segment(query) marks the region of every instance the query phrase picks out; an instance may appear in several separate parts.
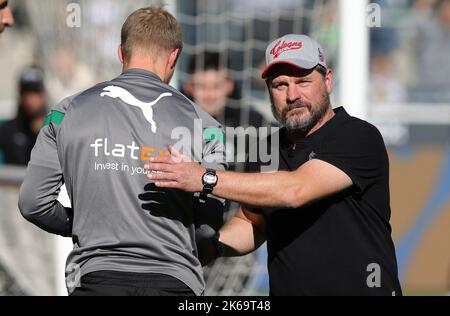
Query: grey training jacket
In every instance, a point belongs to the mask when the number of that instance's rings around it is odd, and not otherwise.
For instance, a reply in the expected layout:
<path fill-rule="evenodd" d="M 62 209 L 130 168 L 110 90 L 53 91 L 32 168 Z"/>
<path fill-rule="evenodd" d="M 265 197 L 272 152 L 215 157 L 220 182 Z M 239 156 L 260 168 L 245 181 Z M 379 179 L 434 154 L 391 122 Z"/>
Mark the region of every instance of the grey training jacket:
<path fill-rule="evenodd" d="M 202 295 L 205 286 L 196 246 L 196 230 L 209 234 L 220 229 L 224 201 L 211 196 L 205 204 L 200 204 L 197 197 L 192 194 L 174 190 L 157 190 L 146 177 L 143 167 L 151 156 L 168 154 L 168 147 L 182 140 L 185 152 L 207 167 L 219 170 L 226 169 L 222 127 L 205 112 L 172 87 L 162 82 L 156 74 L 138 69 L 131 69 L 109 82 L 102 83 L 77 95 L 67 98 L 53 109 L 39 135 L 28 166 L 26 178 L 20 190 L 19 207 L 23 216 L 32 223 L 51 233 L 73 237 L 74 247 L 67 260 L 68 271 L 79 271 L 81 275 L 97 271 L 112 271 L 165 274 L 179 279 L 192 289 L 196 295 Z M 72 202 L 72 209 L 65 209 L 57 200 L 60 188 L 65 183 Z M 72 284 L 68 288 L 70 293 L 73 289 Z M 190 136 L 193 142 L 187 142 Z"/>

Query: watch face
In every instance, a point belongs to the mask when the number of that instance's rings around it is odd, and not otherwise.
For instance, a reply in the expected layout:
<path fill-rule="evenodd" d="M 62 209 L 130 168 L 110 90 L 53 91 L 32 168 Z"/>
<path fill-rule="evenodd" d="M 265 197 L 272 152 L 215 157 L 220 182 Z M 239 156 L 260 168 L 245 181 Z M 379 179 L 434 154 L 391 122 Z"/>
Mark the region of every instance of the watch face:
<path fill-rule="evenodd" d="M 206 184 L 208 184 L 212 185 L 216 183 L 217 176 L 213 174 L 205 174 L 204 179 L 203 179 Z"/>

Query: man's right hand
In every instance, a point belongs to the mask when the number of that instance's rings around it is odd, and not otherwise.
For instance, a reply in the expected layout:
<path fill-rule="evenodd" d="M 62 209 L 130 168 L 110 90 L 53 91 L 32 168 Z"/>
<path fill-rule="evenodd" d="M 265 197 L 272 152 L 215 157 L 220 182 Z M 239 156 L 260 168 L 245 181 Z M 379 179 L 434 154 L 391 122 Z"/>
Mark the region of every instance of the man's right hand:
<path fill-rule="evenodd" d="M 168 157 L 152 157 L 150 160 L 150 164 L 145 165 L 145 170 L 154 171 L 147 175 L 148 179 L 154 181 L 156 186 L 160 188 L 179 189 L 190 193 L 201 192 L 203 189 L 202 176 L 205 174 L 206 170 L 203 166 L 193 161 L 188 157 L 180 153 L 172 145 L 169 149 L 172 156 Z"/>

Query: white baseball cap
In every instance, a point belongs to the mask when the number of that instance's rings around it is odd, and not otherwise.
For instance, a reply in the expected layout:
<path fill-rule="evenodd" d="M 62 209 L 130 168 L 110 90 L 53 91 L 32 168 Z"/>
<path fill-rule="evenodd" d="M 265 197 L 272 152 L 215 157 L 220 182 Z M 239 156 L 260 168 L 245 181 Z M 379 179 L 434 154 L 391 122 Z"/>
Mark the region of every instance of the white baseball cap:
<path fill-rule="evenodd" d="M 303 69 L 312 69 L 319 65 L 320 65 L 327 69 L 323 48 L 316 41 L 305 35 L 288 34 L 272 42 L 266 49 L 266 67 L 262 74 L 263 79 L 267 78 L 269 70 L 276 64 L 288 64 Z"/>

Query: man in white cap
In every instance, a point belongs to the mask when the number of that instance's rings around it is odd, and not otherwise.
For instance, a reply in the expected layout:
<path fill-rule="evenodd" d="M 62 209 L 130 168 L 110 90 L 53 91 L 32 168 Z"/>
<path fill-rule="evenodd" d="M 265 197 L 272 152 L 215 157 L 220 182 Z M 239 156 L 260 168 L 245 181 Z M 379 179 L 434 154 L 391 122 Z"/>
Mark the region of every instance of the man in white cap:
<path fill-rule="evenodd" d="M 198 164 L 168 157 L 154 159 L 146 168 L 160 172 L 148 175 L 159 187 L 176 188 L 191 192 L 209 193 L 243 204 L 240 210 L 211 243 L 211 252 L 218 256 L 239 256 L 251 252 L 267 240 L 270 295 L 401 295 L 394 245 L 391 237 L 389 189 L 389 162 L 384 142 L 378 130 L 367 122 L 350 116 L 342 107 L 333 109 L 330 100 L 333 84 L 333 71 L 327 67 L 322 47 L 306 35 L 287 35 L 269 44 L 266 53 L 267 66 L 262 76 L 266 81 L 272 104 L 273 114 L 283 127 L 278 133 L 268 138 L 269 144 L 276 136 L 280 139 L 278 173 L 250 173 L 217 172 L 214 176 Z M 259 172 L 263 163 L 254 163 L 255 171 Z M 182 155 L 172 148 L 172 155 L 179 159 Z"/>

